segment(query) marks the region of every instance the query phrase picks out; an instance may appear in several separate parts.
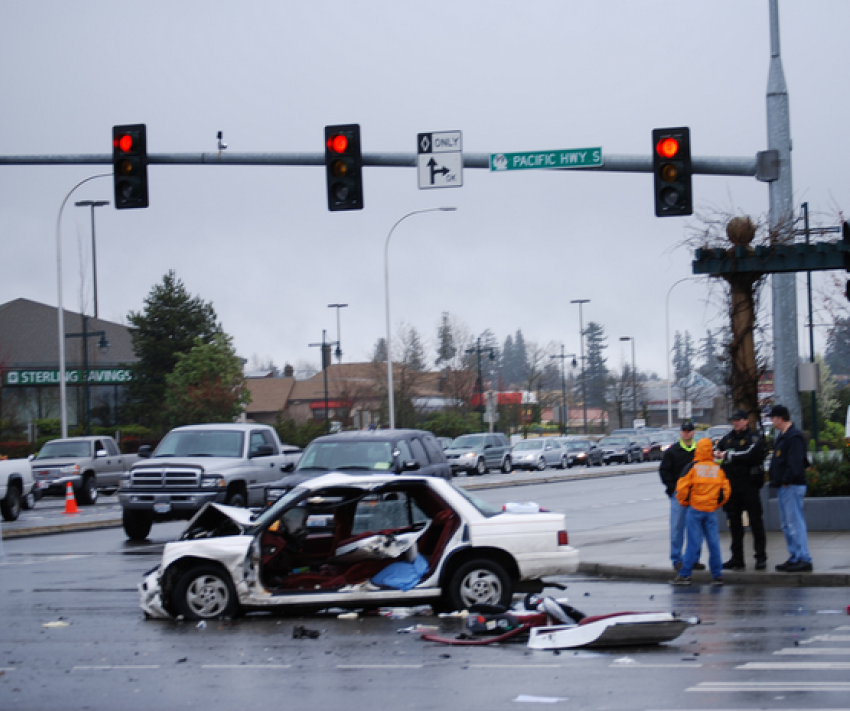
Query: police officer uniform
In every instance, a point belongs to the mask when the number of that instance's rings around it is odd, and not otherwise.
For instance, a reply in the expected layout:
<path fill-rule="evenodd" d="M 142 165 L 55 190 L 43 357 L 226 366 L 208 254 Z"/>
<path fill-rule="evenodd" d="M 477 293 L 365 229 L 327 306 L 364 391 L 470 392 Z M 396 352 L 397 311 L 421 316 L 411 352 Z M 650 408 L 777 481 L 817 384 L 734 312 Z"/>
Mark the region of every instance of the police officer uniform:
<path fill-rule="evenodd" d="M 759 492 L 764 483 L 764 472 L 762 468 L 765 453 L 763 438 L 747 426 L 743 431 L 732 430 L 718 442 L 716 449 L 723 452 L 722 466 L 732 486 L 731 497 L 724 507 L 728 520 L 731 539 L 731 558 L 723 564 L 723 569 L 742 570 L 746 568 L 743 546 L 744 533 L 743 512 L 747 512 L 753 539 L 757 570 L 765 569 L 767 558 L 762 506 Z M 749 419 L 743 410 L 737 410 L 731 417 L 732 421 Z"/>

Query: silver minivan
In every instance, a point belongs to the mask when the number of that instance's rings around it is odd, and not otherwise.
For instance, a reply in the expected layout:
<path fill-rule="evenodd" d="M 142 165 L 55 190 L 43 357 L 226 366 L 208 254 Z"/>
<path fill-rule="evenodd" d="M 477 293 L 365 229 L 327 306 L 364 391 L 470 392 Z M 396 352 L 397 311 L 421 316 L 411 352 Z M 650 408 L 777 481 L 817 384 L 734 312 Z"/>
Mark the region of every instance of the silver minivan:
<path fill-rule="evenodd" d="M 500 433 L 480 433 L 464 435 L 456 438 L 444 452 L 454 476 L 458 471 L 465 471 L 471 474 L 483 475 L 492 469 L 498 469 L 505 473 L 511 472 L 512 468 L 511 448 L 504 434 Z"/>

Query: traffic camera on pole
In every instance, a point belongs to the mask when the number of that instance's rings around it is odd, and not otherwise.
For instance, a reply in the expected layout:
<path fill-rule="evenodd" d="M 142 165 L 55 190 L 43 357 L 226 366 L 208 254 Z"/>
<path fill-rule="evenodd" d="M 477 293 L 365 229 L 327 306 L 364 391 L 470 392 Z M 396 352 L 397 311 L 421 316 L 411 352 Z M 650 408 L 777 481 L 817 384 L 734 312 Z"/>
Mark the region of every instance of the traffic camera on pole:
<path fill-rule="evenodd" d="M 654 129 L 652 133 L 655 206 L 655 214 L 659 217 L 692 215 L 693 211 L 691 180 L 692 175 L 689 127 L 676 128 Z"/>
<path fill-rule="evenodd" d="M 146 129 L 146 124 L 113 126 L 113 162 L 115 205 L 116 209 L 148 208 L 149 204 L 148 195 Z"/>
<path fill-rule="evenodd" d="M 337 211 L 362 209 L 364 205 L 362 183 L 362 162 L 359 124 L 325 126 L 325 154 L 328 206 L 329 211 Z"/>

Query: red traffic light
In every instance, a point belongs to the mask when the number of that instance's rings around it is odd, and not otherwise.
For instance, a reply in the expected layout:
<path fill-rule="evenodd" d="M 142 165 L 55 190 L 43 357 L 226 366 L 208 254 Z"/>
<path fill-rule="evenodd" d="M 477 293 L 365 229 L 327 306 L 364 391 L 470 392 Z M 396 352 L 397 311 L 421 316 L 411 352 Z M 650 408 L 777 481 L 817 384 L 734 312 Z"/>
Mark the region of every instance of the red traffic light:
<path fill-rule="evenodd" d="M 327 145 L 329 150 L 338 154 L 342 154 L 346 152 L 349 146 L 349 141 L 348 137 L 342 134 L 336 134 L 328 138 Z"/>
<path fill-rule="evenodd" d="M 656 146 L 656 150 L 659 156 L 666 158 L 673 158 L 679 153 L 679 144 L 678 140 L 672 137 L 666 137 L 659 141 Z"/>
<path fill-rule="evenodd" d="M 124 134 L 116 139 L 116 147 L 121 151 L 127 153 L 133 149 L 134 141 L 132 134 Z"/>

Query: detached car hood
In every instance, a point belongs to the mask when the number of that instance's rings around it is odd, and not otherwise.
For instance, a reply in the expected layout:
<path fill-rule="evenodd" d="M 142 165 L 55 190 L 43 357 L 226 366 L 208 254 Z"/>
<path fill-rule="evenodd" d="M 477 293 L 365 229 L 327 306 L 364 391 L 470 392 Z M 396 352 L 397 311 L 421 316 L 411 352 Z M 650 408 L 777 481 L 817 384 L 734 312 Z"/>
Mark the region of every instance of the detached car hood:
<path fill-rule="evenodd" d="M 192 518 L 181 535 L 180 540 L 193 540 L 215 538 L 227 536 L 237 536 L 245 533 L 252 527 L 254 515 L 251 510 L 217 503 L 206 503 Z"/>

